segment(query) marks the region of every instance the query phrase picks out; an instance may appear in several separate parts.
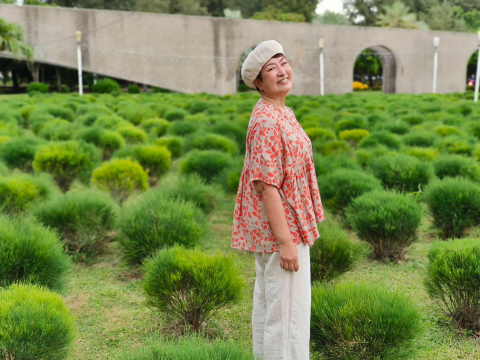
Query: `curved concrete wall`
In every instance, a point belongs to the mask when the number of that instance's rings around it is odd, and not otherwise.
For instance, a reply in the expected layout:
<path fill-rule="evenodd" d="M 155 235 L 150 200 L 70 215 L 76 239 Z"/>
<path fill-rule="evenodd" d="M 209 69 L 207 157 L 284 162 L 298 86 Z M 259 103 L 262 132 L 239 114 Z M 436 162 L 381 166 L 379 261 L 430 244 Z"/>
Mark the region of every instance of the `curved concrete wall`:
<path fill-rule="evenodd" d="M 464 91 L 466 79 L 466 66 L 469 58 L 477 47 L 477 34 L 361 27 L 306 24 L 129 12 L 7 5 L 0 5 L 0 17 L 20 24 L 25 28 L 27 42 L 35 47 L 36 61 L 76 68 L 76 50 L 75 33 L 77 29 L 83 32 L 83 66 L 86 71 L 189 93 L 204 92 L 222 95 L 236 92 L 236 70 L 239 58 L 244 51 L 264 40 L 275 39 L 281 43 L 294 71 L 293 95 L 316 95 L 320 94 L 319 75 L 319 56 L 318 39 L 324 37 L 325 93 L 338 94 L 351 92 L 353 67 L 357 55 L 366 48 L 372 48 L 383 55 L 386 92 L 407 93 L 427 93 L 432 91 L 433 67 L 433 36 L 440 36 L 437 93 Z"/>

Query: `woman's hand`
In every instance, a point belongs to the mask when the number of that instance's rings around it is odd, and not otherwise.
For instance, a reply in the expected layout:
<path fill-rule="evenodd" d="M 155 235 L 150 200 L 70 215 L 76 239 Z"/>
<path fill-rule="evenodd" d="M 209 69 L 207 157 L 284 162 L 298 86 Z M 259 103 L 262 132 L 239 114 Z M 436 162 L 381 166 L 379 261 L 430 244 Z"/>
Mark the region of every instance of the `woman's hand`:
<path fill-rule="evenodd" d="M 283 269 L 297 272 L 299 269 L 298 257 L 297 248 L 293 241 L 291 241 L 285 245 L 279 244 L 280 266 Z"/>

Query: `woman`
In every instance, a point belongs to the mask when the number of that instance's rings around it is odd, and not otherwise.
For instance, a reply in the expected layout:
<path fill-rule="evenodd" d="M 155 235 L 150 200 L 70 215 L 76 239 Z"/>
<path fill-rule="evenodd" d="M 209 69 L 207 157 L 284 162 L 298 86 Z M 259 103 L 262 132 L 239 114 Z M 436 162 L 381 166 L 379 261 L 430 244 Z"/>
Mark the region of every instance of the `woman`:
<path fill-rule="evenodd" d="M 250 53 L 242 65 L 241 74 L 246 85 L 259 91 L 261 96 L 253 110 L 247 133 L 245 161 L 239 185 L 233 223 L 232 248 L 255 252 L 256 274 L 252 315 L 253 353 L 262 359 L 283 360 L 309 360 L 309 346 L 311 293 L 309 248 L 319 236 L 317 224 L 325 219 L 314 168 L 311 142 L 296 119 L 292 110 L 285 106 L 285 99 L 292 86 L 293 74 L 282 47 L 277 41 L 270 40 L 261 43 Z"/>

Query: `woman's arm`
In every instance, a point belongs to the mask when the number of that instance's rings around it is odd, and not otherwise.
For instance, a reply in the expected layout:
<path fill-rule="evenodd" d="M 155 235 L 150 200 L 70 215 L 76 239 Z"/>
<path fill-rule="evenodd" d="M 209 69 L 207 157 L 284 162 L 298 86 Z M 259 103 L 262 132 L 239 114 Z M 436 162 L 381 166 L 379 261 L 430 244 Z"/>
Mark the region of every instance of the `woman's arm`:
<path fill-rule="evenodd" d="M 267 184 L 261 181 L 256 180 L 254 183 L 255 188 L 258 193 L 262 194 L 265 212 L 270 225 L 279 243 L 280 263 L 280 267 L 286 270 L 295 271 L 299 271 L 298 256 L 297 249 L 292 239 L 289 227 L 285 215 L 283 204 L 278 190 L 275 186 Z"/>

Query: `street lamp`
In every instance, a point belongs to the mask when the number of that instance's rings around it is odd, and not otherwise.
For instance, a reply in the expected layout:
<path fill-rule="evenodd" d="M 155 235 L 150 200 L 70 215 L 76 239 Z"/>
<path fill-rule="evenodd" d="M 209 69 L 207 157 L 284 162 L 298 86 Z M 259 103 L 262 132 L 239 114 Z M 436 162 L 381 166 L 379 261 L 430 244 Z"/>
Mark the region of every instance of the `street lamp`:
<path fill-rule="evenodd" d="M 81 48 L 82 32 L 79 30 L 76 31 L 77 51 L 78 75 L 79 93 L 79 94 L 83 96 L 83 89 L 82 70 L 82 65 Z"/>
<path fill-rule="evenodd" d="M 480 69 L 480 30 L 477 34 L 479 39 L 477 57 L 477 67 L 475 79 L 475 87 L 474 102 L 477 102 L 478 100 L 479 83 Z"/>
<path fill-rule="evenodd" d="M 437 76 L 438 58 L 438 49 L 440 40 L 439 37 L 434 37 L 433 41 L 434 47 L 434 65 L 433 84 L 433 92 L 435 95 L 436 91 Z"/>
<path fill-rule="evenodd" d="M 323 55 L 324 43 L 324 39 L 322 38 L 319 39 L 320 55 L 320 95 L 323 96 L 324 94 L 324 72 Z"/>

